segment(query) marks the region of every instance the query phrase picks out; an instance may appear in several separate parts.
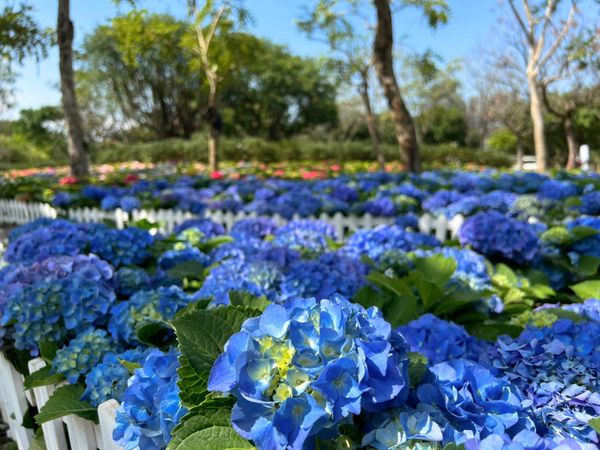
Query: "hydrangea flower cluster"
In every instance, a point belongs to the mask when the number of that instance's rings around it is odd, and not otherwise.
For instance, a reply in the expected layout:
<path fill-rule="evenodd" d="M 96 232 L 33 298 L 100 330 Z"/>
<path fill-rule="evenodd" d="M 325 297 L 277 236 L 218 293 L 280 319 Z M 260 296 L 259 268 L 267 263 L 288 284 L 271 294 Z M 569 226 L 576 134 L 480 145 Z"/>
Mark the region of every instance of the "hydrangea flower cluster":
<path fill-rule="evenodd" d="M 121 297 L 128 298 L 136 292 L 142 290 L 148 290 L 150 283 L 150 278 L 144 269 L 132 267 L 122 267 L 115 272 L 116 293 Z"/>
<path fill-rule="evenodd" d="M 29 351 L 34 357 L 39 353 L 38 345 L 43 339 L 61 343 L 66 337 L 69 330 L 82 331 L 91 326 L 104 322 L 115 299 L 113 272 L 111 266 L 94 255 L 87 256 L 79 255 L 74 257 L 64 256 L 49 258 L 42 262 L 23 267 L 13 272 L 8 287 L 8 294 L 6 307 L 1 325 L 13 324 L 13 336 L 16 348 Z"/>
<path fill-rule="evenodd" d="M 209 390 L 232 394 L 236 399 L 231 418 L 232 424 L 239 434 L 255 443 L 260 450 L 273 449 L 302 448 L 321 434 L 335 432 L 336 426 L 365 411 L 376 411 L 405 399 L 407 390 L 407 367 L 406 344 L 400 335 L 394 332 L 376 308 L 367 310 L 339 296 L 319 301 L 300 299 L 289 300 L 285 305 L 270 305 L 260 317 L 247 320 L 239 333 L 234 334 L 226 344 L 225 351 L 216 361 L 209 378 Z"/>
<path fill-rule="evenodd" d="M 196 247 L 191 247 L 187 246 L 181 249 L 168 250 L 160 256 L 157 263 L 160 269 L 167 271 L 181 264 L 193 262 L 205 267 L 209 265 L 211 261 L 211 258 Z"/>
<path fill-rule="evenodd" d="M 276 245 L 287 247 L 294 250 L 311 252 L 312 253 L 324 253 L 329 247 L 328 240 L 336 240 L 337 236 L 332 225 L 322 221 L 306 220 L 300 220 L 291 222 L 278 228 L 275 233 L 273 243 Z"/>
<path fill-rule="evenodd" d="M 108 351 L 104 356 L 101 362 L 91 369 L 85 377 L 85 390 L 81 399 L 87 401 L 95 407 L 110 399 L 115 399 L 120 402 L 127 386 L 127 382 L 131 374 L 124 363 L 141 364 L 148 354 L 148 350 L 138 348 L 119 353 Z"/>
<path fill-rule="evenodd" d="M 476 251 L 490 258 L 496 258 L 522 265 L 534 262 L 540 255 L 541 250 L 538 237 L 530 225 L 510 218 L 498 212 L 492 211 L 479 213 L 467 219 L 462 226 L 459 232 L 459 239 L 463 246 L 469 245 Z"/>
<path fill-rule="evenodd" d="M 171 439 L 171 432 L 174 427 L 187 412 L 186 408 L 181 404 L 179 397 L 179 389 L 177 385 L 178 352 L 174 350 L 165 353 L 155 349 L 148 354 L 141 368 L 135 369 L 134 374 L 129 380 L 121 404 L 116 413 L 116 425 L 112 435 L 115 442 L 126 450 L 142 449 L 147 450 L 164 450 Z"/>
<path fill-rule="evenodd" d="M 411 351 L 423 354 L 431 365 L 449 361 L 453 359 L 468 359 L 477 360 L 482 352 L 488 350 L 485 342 L 479 340 L 468 334 L 464 328 L 451 322 L 440 319 L 431 314 L 426 314 L 406 325 L 399 327 L 398 331 L 405 337 Z"/>
<path fill-rule="evenodd" d="M 154 238 L 148 231 L 132 227 L 121 230 L 109 228 L 101 225 L 96 225 L 92 230 L 92 235 L 90 238 L 90 248 L 91 252 L 110 262 L 116 267 L 136 265 L 141 265 L 151 257 L 151 247 L 154 242 Z"/>
<path fill-rule="evenodd" d="M 546 328 L 528 328 L 518 338 L 500 337 L 496 345 L 496 352 L 484 362 L 496 372 L 503 375 L 524 393 L 532 408 L 538 432 L 556 442 L 570 437 L 582 442 L 594 442 L 597 446 L 600 442 L 598 435 L 588 425 L 589 420 L 600 415 L 600 323 L 596 322 L 586 322 L 576 323 L 563 319 Z"/>
<path fill-rule="evenodd" d="M 64 375 L 71 385 L 77 383 L 81 376 L 86 374 L 92 370 L 102 359 L 107 352 L 111 351 L 114 346 L 106 331 L 99 329 L 90 329 L 81 333 L 67 345 L 57 351 L 52 363 L 52 372 Z"/>
<path fill-rule="evenodd" d="M 402 228 L 395 225 L 388 226 L 382 225 L 372 230 L 362 230 L 358 231 L 349 238 L 341 251 L 348 256 L 359 259 L 364 255 L 377 262 L 380 257 L 388 252 L 393 251 L 407 252 L 415 250 L 420 247 L 435 247 L 439 246 L 439 242 L 432 236 L 416 233 L 406 231 Z"/>
<path fill-rule="evenodd" d="M 3 257 L 10 263 L 27 263 L 40 262 L 51 256 L 74 256 L 83 252 L 90 242 L 89 236 L 81 226 L 68 221 L 59 219 L 49 223 L 45 221 L 36 222 L 20 230 L 18 236 L 13 235 Z"/>
<path fill-rule="evenodd" d="M 136 337 L 136 330 L 146 324 L 153 322 L 162 322 L 173 318 L 178 311 L 192 302 L 193 298 L 176 286 L 160 287 L 155 290 L 137 292 L 127 301 L 121 302 L 112 307 L 110 311 L 111 318 L 108 324 L 108 330 L 116 341 L 132 345 L 139 344 Z"/>

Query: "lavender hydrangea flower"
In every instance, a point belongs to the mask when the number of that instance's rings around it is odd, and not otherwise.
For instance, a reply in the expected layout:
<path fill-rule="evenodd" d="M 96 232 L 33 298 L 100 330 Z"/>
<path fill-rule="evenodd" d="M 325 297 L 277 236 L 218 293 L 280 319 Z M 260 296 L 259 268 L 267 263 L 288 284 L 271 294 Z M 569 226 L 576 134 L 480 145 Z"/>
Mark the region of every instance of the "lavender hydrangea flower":
<path fill-rule="evenodd" d="M 539 240 L 535 232 L 530 225 L 507 217 L 500 213 L 493 211 L 479 213 L 467 219 L 462 226 L 459 232 L 459 240 L 463 246 L 469 245 L 476 251 L 492 258 L 498 258 L 522 265 L 529 264 L 535 261 L 540 255 L 541 250 Z"/>

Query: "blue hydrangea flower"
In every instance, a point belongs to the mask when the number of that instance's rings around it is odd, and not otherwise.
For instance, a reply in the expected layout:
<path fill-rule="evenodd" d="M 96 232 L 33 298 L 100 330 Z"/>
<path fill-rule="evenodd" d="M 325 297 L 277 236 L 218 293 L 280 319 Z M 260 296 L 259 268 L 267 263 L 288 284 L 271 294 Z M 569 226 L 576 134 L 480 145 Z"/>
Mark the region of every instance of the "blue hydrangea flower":
<path fill-rule="evenodd" d="M 577 303 L 565 305 L 562 306 L 563 309 L 571 311 L 586 317 L 590 320 L 600 323 L 600 299 L 593 298 L 584 301 L 583 303 Z M 555 304 L 550 306 L 556 306 Z"/>
<path fill-rule="evenodd" d="M 581 196 L 581 205 L 579 208 L 581 213 L 593 216 L 597 216 L 600 215 L 600 191 L 594 191 Z"/>
<path fill-rule="evenodd" d="M 121 230 L 98 226 L 96 226 L 90 244 L 90 250 L 104 259 L 111 262 L 115 267 L 135 265 L 140 265 L 147 261 L 151 256 L 151 249 L 155 238 L 148 231 L 133 227 L 128 228 Z"/>
<path fill-rule="evenodd" d="M 186 262 L 193 262 L 205 267 L 209 265 L 211 261 L 210 257 L 195 247 L 186 246 L 182 249 L 169 250 L 162 254 L 158 260 L 157 264 L 161 269 L 166 271 Z"/>
<path fill-rule="evenodd" d="M 476 436 L 484 438 L 492 434 L 508 434 L 512 436 L 525 429 L 534 430 L 534 424 L 525 412 L 526 404 L 519 389 L 510 383 L 500 378 L 496 378 L 490 371 L 473 361 L 462 359 L 455 359 L 430 366 L 425 382 L 417 388 L 417 397 L 420 402 L 438 407 L 447 421 L 444 427 L 444 441 L 462 444 L 470 437 Z"/>
<path fill-rule="evenodd" d="M 150 279 L 146 271 L 142 269 L 133 267 L 122 267 L 115 272 L 116 293 L 121 297 L 129 297 L 139 290 L 148 290 L 150 283 Z"/>
<path fill-rule="evenodd" d="M 498 338 L 494 352 L 481 360 L 494 371 L 508 379 L 523 392 L 531 405 L 538 432 L 547 438 L 558 439 L 569 437 L 581 442 L 598 444 L 600 440 L 597 434 L 588 424 L 589 419 L 600 415 L 600 337 L 600 322 L 582 322 L 576 324 L 563 319 L 546 328 L 527 328 L 516 340 L 506 336 Z"/>
<path fill-rule="evenodd" d="M 363 206 L 364 212 L 370 214 L 374 216 L 379 216 L 390 217 L 395 215 L 396 211 L 396 207 L 393 201 L 388 197 L 380 197 L 375 199 L 367 201 Z"/>
<path fill-rule="evenodd" d="M 115 353 L 111 351 L 107 352 L 100 363 L 87 373 L 85 380 L 85 390 L 81 400 L 89 402 L 92 406 L 97 407 L 102 403 L 111 399 L 114 399 L 120 402 L 127 386 L 127 382 L 130 377 L 130 373 L 123 363 L 126 362 L 136 364 L 141 364 L 147 355 L 148 350 L 138 348 L 119 353 Z"/>
<path fill-rule="evenodd" d="M 107 195 L 101 200 L 100 205 L 100 207 L 105 210 L 113 210 L 119 207 L 119 200 L 118 196 L 114 195 Z"/>
<path fill-rule="evenodd" d="M 16 237 L 10 241 L 4 254 L 4 258 L 11 263 L 30 263 L 43 260 L 51 256 L 57 256 L 62 255 L 73 256 L 82 253 L 87 247 L 89 243 L 89 238 L 86 232 L 78 225 L 68 221 L 59 219 L 55 220 L 43 225 L 39 222 L 33 227 L 28 228 L 28 232 L 21 232 L 12 235 Z"/>
<path fill-rule="evenodd" d="M 174 230 L 174 234 L 178 235 L 186 230 L 193 229 L 197 230 L 201 232 L 205 239 L 210 239 L 220 235 L 226 234 L 225 230 L 222 225 L 216 223 L 209 219 L 191 219 L 184 222 L 177 226 Z"/>
<path fill-rule="evenodd" d="M 538 237 L 530 225 L 510 218 L 500 213 L 493 211 L 481 212 L 467 219 L 459 231 L 459 240 L 463 246 L 469 245 L 476 251 L 491 258 L 498 258 L 522 265 L 530 264 L 540 256 L 541 249 Z"/>
<path fill-rule="evenodd" d="M 121 302 L 112 307 L 110 311 L 111 317 L 107 327 L 113 338 L 119 342 L 132 345 L 138 344 L 136 333 L 137 329 L 146 324 L 153 322 L 160 322 L 172 319 L 178 311 L 192 302 L 193 298 L 176 286 L 160 287 L 155 290 L 137 292 L 127 301 Z"/>
<path fill-rule="evenodd" d="M 337 239 L 335 231 L 332 225 L 322 221 L 312 220 L 299 220 L 290 222 L 276 230 L 273 242 L 275 245 L 287 247 L 294 250 L 303 251 L 308 251 L 314 253 L 323 253 L 329 248 L 328 239 L 333 240 Z"/>
<path fill-rule="evenodd" d="M 349 238 L 341 251 L 344 254 L 357 259 L 364 255 L 377 262 L 382 255 L 390 251 L 394 251 L 398 250 L 407 252 L 415 250 L 420 247 L 435 247 L 439 246 L 439 241 L 432 236 L 425 235 L 420 233 L 414 233 L 406 231 L 400 227 L 393 225 L 390 226 L 382 225 L 370 230 L 362 230 L 358 231 Z"/>
<path fill-rule="evenodd" d="M 474 289 L 483 289 L 489 286 L 490 280 L 486 259 L 481 255 L 469 249 L 464 248 L 446 247 L 442 247 L 438 249 L 428 250 L 417 250 L 413 253 L 420 257 L 427 257 L 436 254 L 440 254 L 455 261 L 458 266 L 452 277 L 454 280 L 463 282 Z"/>
<path fill-rule="evenodd" d="M 230 234 L 236 241 L 247 242 L 262 241 L 267 235 L 273 235 L 278 226 L 272 218 L 251 218 L 241 220 L 235 223 L 231 229 Z"/>
<path fill-rule="evenodd" d="M 455 359 L 470 359 L 477 360 L 481 352 L 486 351 L 488 345 L 469 335 L 462 326 L 440 319 L 431 314 L 426 314 L 404 326 L 399 327 L 398 331 L 404 336 L 412 352 L 418 352 L 426 356 L 430 364 L 435 364 Z"/>
<path fill-rule="evenodd" d="M 87 256 L 79 255 L 74 257 L 64 256 L 49 258 L 42 262 L 22 267 L 11 273 L 10 279 L 6 279 L 6 306 L 2 320 L 2 326 L 11 326 L 15 347 L 22 350 L 28 350 L 33 356 L 37 356 L 39 342 L 46 340 L 61 342 L 66 338 L 68 330 L 83 331 L 91 325 L 101 324 L 106 320 L 109 310 L 115 299 L 112 268 L 109 264 L 93 255 Z"/>
<path fill-rule="evenodd" d="M 362 446 L 379 450 L 401 450 L 418 449 L 422 450 L 440 448 L 443 438 L 442 430 L 440 426 L 423 406 L 419 404 L 419 409 L 415 410 L 407 407 L 375 415 L 369 418 L 369 431 L 363 436 Z"/>
<path fill-rule="evenodd" d="M 177 385 L 178 352 L 174 350 L 164 353 L 155 349 L 150 352 L 143 363 L 142 367 L 135 370 L 133 375 L 128 382 L 128 386 L 123 395 L 123 400 L 116 413 L 116 424 L 113 434 L 114 441 L 126 450 L 164 450 L 167 446 L 171 439 L 171 432 L 174 427 L 187 412 L 179 398 L 179 389 Z"/>
<path fill-rule="evenodd" d="M 74 196 L 71 193 L 67 192 L 57 192 L 54 196 L 52 200 L 52 205 L 59 208 L 64 208 L 70 206 L 74 200 Z"/>
<path fill-rule="evenodd" d="M 71 385 L 77 383 L 81 376 L 86 374 L 101 361 L 104 355 L 113 349 L 114 345 L 110 339 L 106 331 L 99 329 L 90 329 L 80 334 L 67 345 L 57 351 L 52 363 L 52 372 L 64 375 Z"/>
<path fill-rule="evenodd" d="M 541 200 L 551 200 L 558 201 L 566 199 L 566 198 L 578 195 L 578 187 L 573 183 L 568 181 L 552 180 L 547 180 L 540 185 L 537 195 Z"/>
<path fill-rule="evenodd" d="M 123 210 L 127 212 L 130 212 L 137 209 L 140 209 L 141 205 L 140 201 L 135 197 L 133 196 L 128 195 L 121 198 L 119 202 L 119 207 Z"/>
<path fill-rule="evenodd" d="M 367 310 L 336 295 L 331 300 L 293 299 L 282 306 L 273 304 L 267 307 L 260 317 L 247 320 L 239 333 L 234 334 L 226 344 L 225 351 L 214 364 L 209 379 L 209 390 L 232 394 L 236 399 L 231 418 L 233 426 L 240 435 L 253 441 L 260 450 L 287 449 L 301 449 L 308 445 L 321 433 L 335 432 L 336 425 L 364 411 L 376 411 L 405 400 L 407 383 L 407 367 L 406 346 L 401 336 L 393 331 L 376 308 Z"/>

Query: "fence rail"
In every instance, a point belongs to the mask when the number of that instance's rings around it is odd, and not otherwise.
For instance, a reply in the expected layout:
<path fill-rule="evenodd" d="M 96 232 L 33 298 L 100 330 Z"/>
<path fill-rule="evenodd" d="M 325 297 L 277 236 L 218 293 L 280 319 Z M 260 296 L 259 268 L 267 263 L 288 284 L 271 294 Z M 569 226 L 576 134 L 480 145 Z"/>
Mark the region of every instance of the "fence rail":
<path fill-rule="evenodd" d="M 222 211 L 222 210 L 206 210 L 201 216 L 179 210 L 167 209 L 135 210 L 129 213 L 120 209 L 108 211 L 97 208 L 77 208 L 62 210 L 45 203 L 28 203 L 12 200 L 0 200 L 0 224 L 22 225 L 39 218 L 50 218 L 65 217 L 76 222 L 87 223 L 110 221 L 114 223 L 117 228 L 122 229 L 130 223 L 145 220 L 156 225 L 161 232 L 170 233 L 180 224 L 189 219 L 201 217 L 206 217 L 222 225 L 228 230 L 238 221 L 247 218 L 258 217 L 255 213 Z M 369 214 L 361 215 L 345 215 L 339 212 L 332 215 L 323 213 L 317 216 L 309 216 L 308 219 L 318 219 L 330 223 L 341 238 L 360 229 L 371 229 L 381 225 L 394 223 L 394 218 L 373 216 Z M 464 219 L 460 214 L 449 220 L 443 216 L 435 217 L 429 214 L 425 214 L 419 218 L 419 231 L 428 234 L 434 234 L 439 240 L 443 241 L 456 235 Z M 287 222 L 285 218 L 277 214 L 270 217 L 280 224 Z M 293 219 L 301 219 L 300 215 L 294 215 Z"/>

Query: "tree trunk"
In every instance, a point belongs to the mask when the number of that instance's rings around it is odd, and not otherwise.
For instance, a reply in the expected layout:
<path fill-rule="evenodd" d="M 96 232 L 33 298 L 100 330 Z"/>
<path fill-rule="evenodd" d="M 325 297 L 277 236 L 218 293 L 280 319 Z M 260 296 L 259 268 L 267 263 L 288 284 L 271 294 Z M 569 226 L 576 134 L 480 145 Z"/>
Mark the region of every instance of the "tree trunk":
<path fill-rule="evenodd" d="M 532 76 L 528 76 L 528 85 L 530 97 L 530 110 L 533 126 L 534 141 L 536 160 L 537 171 L 543 173 L 547 171 L 548 162 L 547 153 L 547 147 L 545 133 L 544 111 L 540 94 L 540 87 L 536 79 Z"/>
<path fill-rule="evenodd" d="M 567 113 L 564 119 L 563 124 L 566 136 L 568 149 L 568 158 L 567 160 L 566 169 L 574 169 L 576 165 L 576 160 L 578 152 L 578 145 L 573 124 L 571 111 Z"/>
<path fill-rule="evenodd" d="M 522 142 L 520 138 L 517 138 L 516 159 L 516 169 L 520 171 L 521 170 L 523 169 L 523 161 L 524 151 Z"/>
<path fill-rule="evenodd" d="M 390 6 L 390 0 L 373 0 L 377 11 L 377 27 L 374 45 L 374 63 L 377 74 L 387 100 L 395 127 L 397 139 L 402 155 L 409 171 L 414 172 L 420 171 L 420 160 L 414 124 L 411 116 L 402 97 L 395 75 L 393 65 L 393 33 L 392 16 Z"/>
<path fill-rule="evenodd" d="M 78 178 L 86 178 L 89 174 L 89 162 L 88 149 L 84 134 L 82 120 L 76 96 L 73 72 L 73 66 L 72 45 L 74 33 L 73 23 L 70 19 L 70 0 L 58 0 L 57 41 L 59 49 L 59 67 L 61 82 L 62 104 L 65 118 L 69 156 L 72 175 Z"/>
<path fill-rule="evenodd" d="M 374 154 L 379 165 L 380 170 L 385 171 L 385 157 L 381 147 L 380 136 L 378 126 L 377 119 L 372 110 L 371 102 L 369 92 L 369 81 L 368 70 L 363 70 L 361 73 L 361 84 L 359 90 L 366 111 L 367 127 L 372 143 Z"/>

